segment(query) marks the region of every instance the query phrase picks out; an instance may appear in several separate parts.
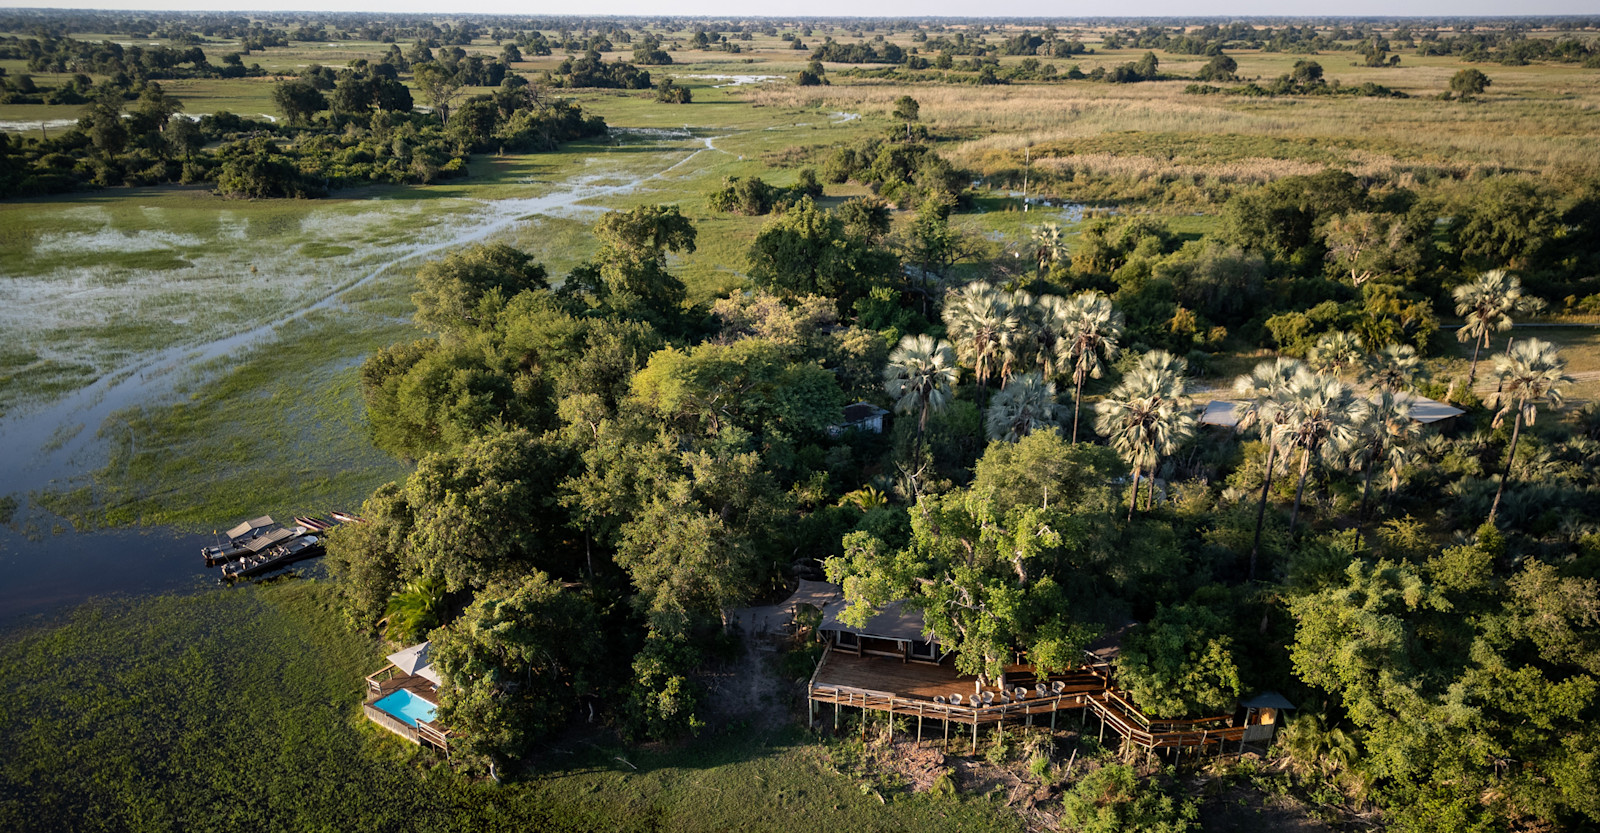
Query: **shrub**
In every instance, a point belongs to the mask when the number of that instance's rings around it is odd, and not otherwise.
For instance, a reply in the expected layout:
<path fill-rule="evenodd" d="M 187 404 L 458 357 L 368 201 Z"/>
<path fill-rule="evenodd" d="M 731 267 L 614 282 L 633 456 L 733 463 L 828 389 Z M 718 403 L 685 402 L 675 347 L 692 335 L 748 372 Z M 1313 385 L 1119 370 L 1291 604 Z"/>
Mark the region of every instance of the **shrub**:
<path fill-rule="evenodd" d="M 1066 827 L 1085 833 L 1181 833 L 1197 828 L 1198 807 L 1196 802 L 1175 798 L 1154 781 L 1141 783 L 1131 766 L 1113 765 L 1094 770 L 1076 783 L 1063 797 L 1063 820 Z"/>

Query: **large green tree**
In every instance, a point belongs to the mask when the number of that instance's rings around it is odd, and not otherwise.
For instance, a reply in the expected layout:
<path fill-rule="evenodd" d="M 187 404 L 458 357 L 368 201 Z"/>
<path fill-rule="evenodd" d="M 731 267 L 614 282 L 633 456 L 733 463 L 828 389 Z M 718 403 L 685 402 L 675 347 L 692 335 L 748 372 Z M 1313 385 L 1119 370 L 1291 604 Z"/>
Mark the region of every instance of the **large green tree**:
<path fill-rule="evenodd" d="M 667 253 L 692 254 L 696 249 L 696 229 L 675 205 L 648 205 L 625 212 L 611 212 L 601 218 L 593 230 L 603 245 L 596 257 L 602 300 L 616 310 L 633 312 L 645 319 L 673 319 L 687 298 L 684 283 L 667 270 Z"/>
<path fill-rule="evenodd" d="M 892 253 L 876 245 L 871 227 L 848 222 L 851 212 L 836 212 L 821 208 L 808 196 L 765 223 L 749 249 L 750 275 L 756 283 L 782 296 L 819 295 L 834 299 L 840 312 L 850 310 L 857 300 L 867 296 L 873 286 L 883 284 L 896 274 L 898 265 Z"/>
<path fill-rule="evenodd" d="M 560 508 L 553 486 L 571 465 L 564 448 L 550 439 L 521 430 L 490 432 L 455 451 L 425 456 L 405 485 L 405 497 L 413 518 L 407 541 L 409 559 L 419 573 L 442 576 L 449 591 L 483 588 L 495 581 L 537 569 L 571 574 L 578 571 L 571 561 L 566 515 Z"/>
<path fill-rule="evenodd" d="M 1162 608 L 1150 621 L 1134 629 L 1124 640 L 1116 662 L 1118 686 L 1128 691 L 1136 705 L 1149 717 L 1168 718 L 1225 714 L 1232 712 L 1242 688 L 1227 625 L 1215 612 L 1198 605 L 1189 604 Z"/>
<path fill-rule="evenodd" d="M 525 290 L 548 288 L 546 269 L 527 254 L 503 243 L 476 245 L 450 253 L 443 258 L 425 264 L 417 273 L 418 291 L 411 296 L 416 308 L 414 319 L 419 325 L 440 333 L 477 329 L 493 322 L 504 303 Z"/>
<path fill-rule="evenodd" d="M 451 732 L 451 756 L 493 765 L 504 765 L 523 756 L 535 742 L 561 727 L 580 707 L 585 696 L 594 694 L 606 660 L 604 626 L 596 606 L 581 589 L 565 586 L 540 571 L 526 577 L 487 587 L 454 623 L 433 632 L 430 660 L 443 676 L 437 721 Z"/>

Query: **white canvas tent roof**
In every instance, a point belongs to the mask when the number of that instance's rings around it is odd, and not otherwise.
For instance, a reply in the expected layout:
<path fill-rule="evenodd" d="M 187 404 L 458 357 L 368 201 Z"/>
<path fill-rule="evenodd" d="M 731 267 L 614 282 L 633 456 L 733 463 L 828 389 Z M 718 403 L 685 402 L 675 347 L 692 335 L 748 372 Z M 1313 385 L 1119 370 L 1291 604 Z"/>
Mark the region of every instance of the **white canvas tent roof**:
<path fill-rule="evenodd" d="M 1430 424 L 1463 414 L 1463 410 L 1435 400 L 1408 392 L 1403 392 L 1396 395 L 1396 400 L 1410 404 L 1412 420 L 1425 424 Z M 1237 427 L 1244 403 L 1226 400 L 1215 400 L 1208 403 L 1200 418 L 1200 423 L 1231 428 Z M 1376 402 L 1376 394 L 1372 398 Z"/>
<path fill-rule="evenodd" d="M 420 676 L 438 685 L 442 683 L 437 671 L 433 667 L 429 658 L 431 642 L 424 642 L 417 645 L 411 646 L 388 656 L 389 661 L 406 674 Z"/>
<path fill-rule="evenodd" d="M 1236 427 L 1240 418 L 1240 403 L 1226 400 L 1215 400 L 1208 403 L 1200 417 L 1200 423 L 1231 428 Z"/>
<path fill-rule="evenodd" d="M 1435 400 L 1408 392 L 1403 392 L 1396 395 L 1396 400 L 1410 403 L 1412 420 L 1426 424 L 1429 424 L 1460 415 L 1466 411 Z"/>

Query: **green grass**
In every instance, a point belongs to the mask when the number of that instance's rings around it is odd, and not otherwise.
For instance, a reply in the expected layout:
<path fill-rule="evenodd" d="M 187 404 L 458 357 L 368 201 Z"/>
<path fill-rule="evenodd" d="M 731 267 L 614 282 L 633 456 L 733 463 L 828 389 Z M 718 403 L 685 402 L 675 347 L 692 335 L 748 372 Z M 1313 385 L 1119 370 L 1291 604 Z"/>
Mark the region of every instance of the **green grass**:
<path fill-rule="evenodd" d="M 1600 399 L 1600 326 L 1566 327 L 1542 327 L 1536 326 L 1518 326 L 1506 333 L 1496 333 L 1489 347 L 1480 352 L 1476 388 L 1492 387 L 1494 376 L 1494 357 L 1505 351 L 1508 336 L 1518 341 L 1534 338 L 1553 343 L 1567 363 L 1566 373 L 1575 378 L 1574 382 L 1563 387 L 1568 400 L 1585 401 Z M 1443 369 L 1447 375 L 1465 378 L 1473 351 L 1471 343 L 1456 342 L 1454 330 L 1446 334 L 1454 348 Z"/>
<path fill-rule="evenodd" d="M 737 729 L 715 731 L 687 745 L 629 750 L 596 737 L 553 742 L 542 768 L 507 786 L 466 779 L 435 763 L 435 757 L 367 723 L 361 716 L 362 676 L 382 666 L 383 647 L 345 630 L 325 584 L 304 581 L 82 606 L 57 622 L 0 638 L 0 672 L 9 682 L 0 710 L 0 830 L 366 830 L 717 831 L 749 829 L 781 831 L 1020 830 L 1014 816 L 981 798 L 942 798 L 887 792 L 884 803 L 826 765 L 826 752 L 796 729 L 769 734 Z"/>
<path fill-rule="evenodd" d="M 356 507 L 379 484 L 405 475 L 407 467 L 373 448 L 367 436 L 357 370 L 361 357 L 386 344 L 419 336 L 411 327 L 358 309 L 337 314 L 318 313 L 282 328 L 276 340 L 239 356 L 230 356 L 193 371 L 194 381 L 176 404 L 146 406 L 114 414 L 99 431 L 111 450 L 108 464 L 94 474 L 89 488 L 76 487 L 40 496 L 44 504 L 82 526 L 164 523 L 194 529 L 215 528 L 226 519 L 270 512 L 281 516 Z"/>

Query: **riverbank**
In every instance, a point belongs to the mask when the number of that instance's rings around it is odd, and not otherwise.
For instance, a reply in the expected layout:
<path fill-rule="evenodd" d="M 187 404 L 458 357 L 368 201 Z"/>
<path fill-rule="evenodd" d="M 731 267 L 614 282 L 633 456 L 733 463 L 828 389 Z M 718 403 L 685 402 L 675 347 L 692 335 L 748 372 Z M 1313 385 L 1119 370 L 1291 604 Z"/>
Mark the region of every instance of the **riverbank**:
<path fill-rule="evenodd" d="M 45 623 L 0 634 L 0 670 L 10 690 L 0 706 L 0 830 L 409 830 L 504 829 L 554 831 L 731 830 L 1017 830 L 1018 823 L 984 799 L 890 793 L 883 802 L 826 765 L 826 749 L 808 742 L 799 728 L 766 733 L 738 727 L 714 727 L 689 744 L 671 748 L 624 749 L 597 735 L 552 744 L 547 768 L 506 786 L 460 777 L 428 754 L 368 724 L 360 715 L 362 676 L 382 665 L 382 646 L 345 628 L 325 583 L 285 581 L 189 595 L 166 595 L 84 605 Z"/>

